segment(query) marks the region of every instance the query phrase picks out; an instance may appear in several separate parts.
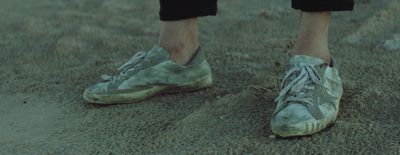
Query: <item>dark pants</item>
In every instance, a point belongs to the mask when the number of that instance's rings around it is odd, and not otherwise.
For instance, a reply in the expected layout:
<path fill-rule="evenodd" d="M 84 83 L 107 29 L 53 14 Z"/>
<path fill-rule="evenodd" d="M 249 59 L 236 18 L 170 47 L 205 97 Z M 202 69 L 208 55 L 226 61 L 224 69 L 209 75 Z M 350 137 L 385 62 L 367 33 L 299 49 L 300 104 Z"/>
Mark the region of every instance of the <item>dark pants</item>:
<path fill-rule="evenodd" d="M 160 0 L 160 19 L 163 21 L 171 21 L 197 17 L 212 15 L 216 15 L 217 11 L 217 0 Z M 292 8 L 308 12 L 331 11 L 338 11 L 353 10 L 354 0 L 292 0 Z"/>
<path fill-rule="evenodd" d="M 310 12 L 330 11 L 340 11 L 351 10 L 353 9 L 354 1 L 355 0 L 292 0 L 292 6 L 294 9 L 298 9 L 303 11 Z"/>

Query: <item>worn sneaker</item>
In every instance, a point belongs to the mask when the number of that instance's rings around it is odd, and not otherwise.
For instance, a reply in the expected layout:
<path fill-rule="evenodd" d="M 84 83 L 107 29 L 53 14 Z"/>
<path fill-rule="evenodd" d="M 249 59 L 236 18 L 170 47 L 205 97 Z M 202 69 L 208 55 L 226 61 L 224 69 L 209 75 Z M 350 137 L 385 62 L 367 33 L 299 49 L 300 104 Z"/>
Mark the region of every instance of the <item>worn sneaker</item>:
<path fill-rule="evenodd" d="M 92 86 L 86 89 L 83 96 L 88 102 L 104 104 L 123 103 L 130 103 L 146 99 L 155 95 L 164 93 L 181 92 L 190 91 L 204 88 L 212 84 L 212 80 L 211 69 L 206 60 L 204 53 L 199 49 L 194 57 L 188 65 L 184 66 L 175 63 L 169 59 L 169 54 L 163 47 L 155 46 L 148 52 L 139 52 L 130 60 L 118 69 L 123 71 L 117 76 L 102 75 L 102 78 L 106 81 Z"/>
<path fill-rule="evenodd" d="M 282 89 L 278 98 L 274 101 L 278 101 L 278 105 L 273 115 L 271 122 L 271 126 L 273 133 L 283 137 L 297 136 L 312 135 L 322 130 L 335 122 L 339 109 L 339 102 L 343 92 L 341 80 L 339 76 L 335 61 L 331 58 L 331 66 L 330 66 L 320 59 L 304 55 L 296 55 L 289 60 L 292 67 L 287 73 L 281 84 Z"/>

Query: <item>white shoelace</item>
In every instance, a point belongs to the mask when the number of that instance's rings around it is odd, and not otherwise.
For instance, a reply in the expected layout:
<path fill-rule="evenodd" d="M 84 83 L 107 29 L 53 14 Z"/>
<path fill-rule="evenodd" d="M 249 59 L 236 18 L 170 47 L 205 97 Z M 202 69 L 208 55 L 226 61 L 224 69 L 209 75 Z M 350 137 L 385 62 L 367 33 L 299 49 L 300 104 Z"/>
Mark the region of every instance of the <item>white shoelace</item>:
<path fill-rule="evenodd" d="M 306 66 L 298 67 L 294 67 L 289 70 L 286 75 L 281 84 L 282 91 L 280 93 L 278 97 L 275 101 L 276 102 L 277 101 L 288 93 L 292 93 L 297 95 L 295 96 L 290 96 L 290 100 L 294 100 L 301 101 L 308 103 L 311 101 L 306 100 L 305 97 L 311 94 L 307 94 L 303 92 L 300 90 L 307 89 L 309 90 L 314 89 L 314 86 L 308 86 L 308 84 L 312 83 L 319 84 L 323 81 L 321 77 L 314 67 L 313 67 L 309 65 L 304 65 Z M 296 73 L 300 72 L 297 77 L 291 82 L 283 88 L 283 87 L 283 85 L 287 79 L 288 78 L 294 74 L 298 74 Z"/>
<path fill-rule="evenodd" d="M 102 79 L 108 81 L 113 81 L 117 79 L 121 76 L 126 74 L 125 73 L 125 72 L 131 69 L 136 65 L 138 64 L 146 57 L 147 53 L 145 52 L 138 52 L 128 61 L 120 67 L 119 66 L 118 70 L 123 70 L 119 75 L 115 76 L 111 76 L 106 74 L 102 75 L 101 76 Z"/>

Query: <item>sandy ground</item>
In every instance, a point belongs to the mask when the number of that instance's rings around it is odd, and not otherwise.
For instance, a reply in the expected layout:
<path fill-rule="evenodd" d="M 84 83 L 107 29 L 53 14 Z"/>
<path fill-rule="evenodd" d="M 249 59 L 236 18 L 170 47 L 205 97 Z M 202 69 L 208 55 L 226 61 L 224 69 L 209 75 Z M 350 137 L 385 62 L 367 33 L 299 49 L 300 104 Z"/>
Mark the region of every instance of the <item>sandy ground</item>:
<path fill-rule="evenodd" d="M 219 0 L 219 16 L 199 19 L 200 40 L 213 70 L 214 82 L 212 87 L 196 92 L 161 95 L 138 103 L 107 106 L 102 106 L 86 103 L 81 96 L 85 88 L 100 81 L 99 76 L 105 73 L 117 74 L 117 68 L 130 58 L 135 52 L 149 50 L 157 41 L 160 24 L 158 20 L 159 1 L 128 0 L 0 0 L 0 154 L 177 154 L 196 153 L 247 154 L 379 154 L 400 154 L 400 148 L 400 24 L 400 0 L 356 0 L 355 11 L 333 13 L 330 33 L 330 51 L 339 64 L 344 90 L 337 122 L 334 126 L 313 136 L 290 138 L 273 138 L 269 123 L 276 105 L 273 101 L 278 95 L 280 82 L 283 78 L 291 49 L 297 35 L 299 20 L 299 12 L 290 8 L 290 0 Z"/>

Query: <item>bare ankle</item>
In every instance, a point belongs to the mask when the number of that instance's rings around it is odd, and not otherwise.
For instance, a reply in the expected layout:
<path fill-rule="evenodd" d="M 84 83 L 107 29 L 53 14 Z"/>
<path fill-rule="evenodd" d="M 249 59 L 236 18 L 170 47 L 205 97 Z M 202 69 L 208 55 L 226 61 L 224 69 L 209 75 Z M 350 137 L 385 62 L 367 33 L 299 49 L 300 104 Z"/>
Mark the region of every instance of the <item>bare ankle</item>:
<path fill-rule="evenodd" d="M 185 65 L 189 63 L 190 61 L 194 56 L 196 52 L 199 47 L 198 45 L 188 45 L 182 44 L 174 46 L 175 45 L 165 45 L 159 44 L 159 46 L 164 48 L 164 49 L 168 51 L 169 55 L 169 59 L 174 62 L 181 65 Z"/>
<path fill-rule="evenodd" d="M 178 21 L 162 22 L 162 26 L 159 39 L 158 45 L 163 48 L 167 50 L 170 55 L 170 59 L 178 64 L 182 65 L 186 65 L 191 59 L 198 48 L 198 41 L 197 22 L 197 18 L 191 18 L 189 19 L 180 20 Z"/>

